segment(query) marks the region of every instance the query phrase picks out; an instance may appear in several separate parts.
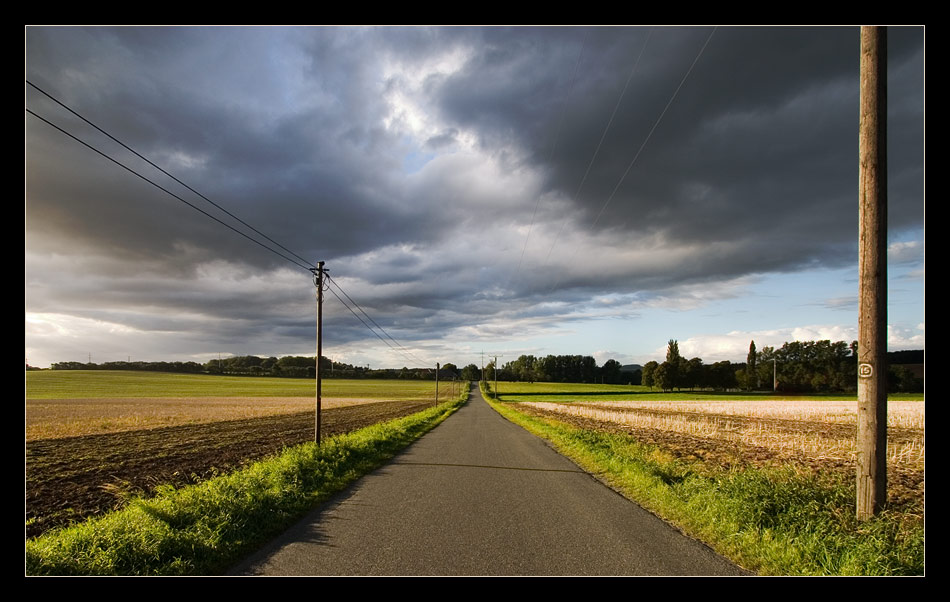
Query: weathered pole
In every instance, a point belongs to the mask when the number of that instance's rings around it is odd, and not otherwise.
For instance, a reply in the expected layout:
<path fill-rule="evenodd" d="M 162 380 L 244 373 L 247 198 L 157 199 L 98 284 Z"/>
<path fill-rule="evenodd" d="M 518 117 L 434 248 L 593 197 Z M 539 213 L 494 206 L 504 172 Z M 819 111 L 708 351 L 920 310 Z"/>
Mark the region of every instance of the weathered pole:
<path fill-rule="evenodd" d="M 324 261 L 320 261 L 315 269 L 313 270 L 317 292 L 317 329 L 316 360 L 315 372 L 316 380 L 316 398 L 315 421 L 315 441 L 318 446 L 321 442 L 321 403 L 322 385 L 320 365 L 320 359 L 322 355 L 322 318 L 323 296 Z"/>
<path fill-rule="evenodd" d="M 860 83 L 859 160 L 859 315 L 856 515 L 859 520 L 866 520 L 882 510 L 886 501 L 886 443 L 887 399 L 886 395 L 887 279 L 886 247 L 887 239 L 887 162 L 886 158 L 887 70 L 886 27 L 861 27 Z"/>
<path fill-rule="evenodd" d="M 438 406 L 439 390 L 439 373 L 440 365 L 437 361 L 436 367 L 435 378 L 435 405 Z"/>
<path fill-rule="evenodd" d="M 494 371 L 494 399 L 498 400 L 498 369 L 497 360 L 498 362 L 498 357 L 497 354 L 494 358 L 493 373 Z"/>

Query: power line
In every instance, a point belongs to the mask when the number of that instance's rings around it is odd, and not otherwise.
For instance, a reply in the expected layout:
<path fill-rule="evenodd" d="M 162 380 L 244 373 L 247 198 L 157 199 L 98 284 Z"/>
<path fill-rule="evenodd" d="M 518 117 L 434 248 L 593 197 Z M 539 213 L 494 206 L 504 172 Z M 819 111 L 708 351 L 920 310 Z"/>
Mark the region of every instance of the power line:
<path fill-rule="evenodd" d="M 548 161 L 550 162 L 556 149 L 567 108 L 568 101 L 573 93 L 581 60 L 590 32 L 588 29 L 583 40 L 575 65 L 569 90 L 564 102 L 558 124 L 552 144 L 548 154 Z M 539 192 L 532 217 L 522 250 L 518 265 L 513 276 L 509 277 L 509 284 L 512 278 L 517 278 L 521 268 L 528 243 L 536 218 L 542 196 Z"/>
<path fill-rule="evenodd" d="M 337 287 L 344 296 L 371 322 L 387 337 L 401 349 L 405 353 L 417 361 L 421 362 L 422 360 L 415 356 L 395 339 L 363 310 L 364 309 L 348 295 L 337 282 L 328 275 L 326 276 L 332 284 Z"/>
<path fill-rule="evenodd" d="M 307 264 L 302 264 L 244 233 L 186 200 L 69 132 L 26 107 L 25 111 L 100 155 L 197 211 L 284 259 L 312 273 L 315 265 L 274 240 L 165 170 L 153 162 L 28 80 L 28 84 L 77 117 L 170 178 L 259 235 Z M 327 279 L 371 322 L 397 346 L 396 348 L 369 326 L 328 284 L 327 287 L 340 301 L 349 310 L 375 335 L 395 351 L 402 353 L 418 362 L 422 362 L 397 341 L 363 310 L 340 286 L 336 281 L 326 274 Z"/>
<path fill-rule="evenodd" d="M 327 290 L 331 292 L 363 325 L 388 346 L 395 351 L 400 352 L 400 350 L 396 348 L 365 322 L 355 310 L 341 298 L 334 289 L 328 286 Z M 416 357 L 412 359 L 419 361 Z M 334 281 L 334 285 L 338 286 Z M 343 293 L 342 289 L 339 290 Z M 412 357 L 411 355 L 407 357 Z"/>
<path fill-rule="evenodd" d="M 592 167 L 597 157 L 626 92 L 651 36 L 653 30 L 651 27 L 628 77 L 603 132 L 595 151 L 579 184 L 573 198 L 578 198 L 581 190 L 588 177 Z M 567 218 L 565 218 L 549 250 L 545 260 L 547 262 L 567 222 Z"/>
<path fill-rule="evenodd" d="M 669 108 L 680 90 L 683 86 L 717 29 L 717 27 L 713 27 L 709 35 L 669 100 L 654 123 L 651 129 L 640 146 L 637 152 L 629 164 L 611 193 L 606 200 L 597 216 L 591 226 L 592 228 L 595 226 L 627 176 Z M 558 271 L 559 275 L 554 285 L 550 289 L 549 293 L 555 289 L 560 282 L 563 271 Z M 576 247 L 572 257 L 578 253 Z"/>
<path fill-rule="evenodd" d="M 310 262 L 261 232 L 246 222 L 179 179 L 155 163 L 85 117 L 30 81 L 25 80 L 29 85 L 77 117 L 155 168 L 176 182 L 256 233 L 295 257 L 313 267 Z"/>
<path fill-rule="evenodd" d="M 195 210 L 278 256 L 310 272 L 311 268 L 292 259 L 244 233 L 174 193 L 122 163 L 62 128 L 27 108 L 26 112 L 30 114 L 112 162 Z"/>
<path fill-rule="evenodd" d="M 632 160 L 624 172 L 614 189 L 605 202 L 592 225 L 595 226 L 633 166 L 680 90 L 686 81 L 716 31 L 717 27 L 714 27 L 707 38 L 705 42 L 663 110 L 660 114 Z"/>

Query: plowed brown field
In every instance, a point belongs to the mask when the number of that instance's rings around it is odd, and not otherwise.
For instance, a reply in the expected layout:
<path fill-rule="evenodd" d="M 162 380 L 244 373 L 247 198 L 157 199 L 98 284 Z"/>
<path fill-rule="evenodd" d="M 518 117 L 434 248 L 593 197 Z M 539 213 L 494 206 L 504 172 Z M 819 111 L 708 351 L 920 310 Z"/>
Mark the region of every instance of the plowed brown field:
<path fill-rule="evenodd" d="M 314 413 L 310 411 L 253 418 L 53 439 L 27 440 L 26 445 L 26 536 L 32 537 L 54 527 L 101 513 L 122 504 L 132 494 L 148 493 L 158 484 L 186 485 L 233 469 L 279 451 L 285 447 L 314 440 Z M 350 405 L 325 409 L 322 414 L 322 432 L 324 437 L 359 429 L 374 423 L 405 416 L 431 406 L 431 401 L 387 401 Z"/>

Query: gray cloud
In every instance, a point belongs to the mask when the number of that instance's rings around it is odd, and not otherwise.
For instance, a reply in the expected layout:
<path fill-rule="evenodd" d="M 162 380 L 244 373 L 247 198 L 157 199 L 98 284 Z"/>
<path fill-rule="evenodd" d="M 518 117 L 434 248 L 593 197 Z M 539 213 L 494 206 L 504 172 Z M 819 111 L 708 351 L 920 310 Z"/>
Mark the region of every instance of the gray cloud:
<path fill-rule="evenodd" d="M 26 29 L 26 77 L 305 259 L 327 261 L 332 273 L 379 322 L 408 340 L 435 341 L 454 328 L 513 320 L 572 319 L 561 303 L 582 306 L 599 294 L 658 296 L 674 287 L 728 281 L 745 275 L 847 265 L 856 259 L 857 28 L 719 28 L 622 182 L 621 178 L 713 29 L 709 28 L 31 28 Z M 208 348 L 248 352 L 240 343 L 253 338 L 270 353 L 297 352 L 310 346 L 312 290 L 307 273 L 190 209 L 28 115 L 25 124 L 26 309 L 115 321 L 143 331 L 206 330 Z M 923 229 L 923 29 L 890 28 L 890 224 L 893 231 Z M 126 162 L 222 219 L 228 219 L 26 86 L 26 106 Z M 337 345 L 372 336 L 339 305 L 329 315 L 346 323 L 332 334 Z M 592 158 L 615 106 L 618 110 L 592 165 Z"/>

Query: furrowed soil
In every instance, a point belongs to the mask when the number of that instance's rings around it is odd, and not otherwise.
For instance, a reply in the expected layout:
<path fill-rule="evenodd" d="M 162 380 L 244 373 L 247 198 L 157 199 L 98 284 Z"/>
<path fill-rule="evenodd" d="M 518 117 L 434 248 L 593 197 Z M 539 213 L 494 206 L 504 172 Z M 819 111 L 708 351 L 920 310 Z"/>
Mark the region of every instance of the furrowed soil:
<path fill-rule="evenodd" d="M 854 461 L 742 444 L 714 437 L 705 437 L 652 428 L 646 428 L 548 410 L 521 403 L 514 403 L 508 406 L 526 414 L 554 420 L 584 429 L 630 436 L 643 443 L 657 446 L 675 457 L 722 467 L 766 466 L 791 463 L 802 468 L 816 472 L 840 472 L 853 479 L 856 469 Z M 887 486 L 888 490 L 888 504 L 892 509 L 922 518 L 925 480 L 923 468 L 888 462 Z M 828 436 L 854 439 L 857 427 L 812 421 L 722 416 L 735 423 L 754 422 L 759 426 L 777 431 L 821 432 Z M 918 429 L 904 429 L 888 427 L 888 442 L 924 437 Z M 682 415 L 686 413 L 673 410 L 638 410 L 640 412 L 661 415 Z"/>
<path fill-rule="evenodd" d="M 34 537 L 52 528 L 80 520 L 120 507 L 133 495 L 147 494 L 160 484 L 188 485 L 235 469 L 292 446 L 314 440 L 314 413 L 310 411 L 246 419 L 64 438 L 26 441 L 26 537 Z M 431 401 L 385 401 L 325 409 L 321 414 L 322 436 L 326 437 L 356 430 L 378 422 L 399 418 L 432 406 Z"/>

